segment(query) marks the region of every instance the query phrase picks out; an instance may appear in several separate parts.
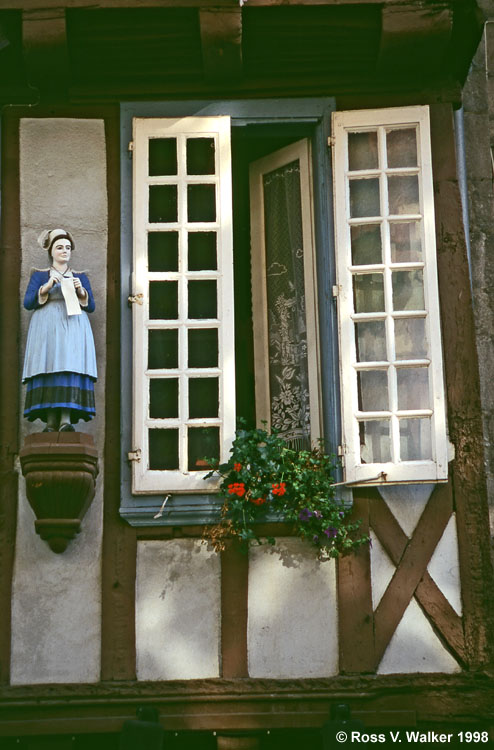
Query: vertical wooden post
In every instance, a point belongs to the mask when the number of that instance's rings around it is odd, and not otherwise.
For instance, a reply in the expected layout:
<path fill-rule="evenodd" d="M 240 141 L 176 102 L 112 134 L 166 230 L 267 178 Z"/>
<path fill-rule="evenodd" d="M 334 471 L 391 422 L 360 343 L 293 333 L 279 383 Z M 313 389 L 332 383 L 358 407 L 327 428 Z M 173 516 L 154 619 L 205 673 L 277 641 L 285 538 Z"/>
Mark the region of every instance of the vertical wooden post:
<path fill-rule="evenodd" d="M 18 410 L 20 385 L 19 354 L 20 317 L 19 312 L 20 264 L 21 257 L 20 236 L 19 164 L 19 117 L 4 115 L 2 125 L 2 175 L 0 282 L 0 398 L 1 409 L 0 420 L 0 683 L 8 683 L 10 678 L 11 612 L 12 583 L 15 549 L 18 491 L 18 476 L 13 460 L 18 452 L 19 434 L 19 414 Z"/>
<path fill-rule="evenodd" d="M 120 466 L 122 458 L 120 439 L 120 390 L 118 386 L 120 379 L 120 208 L 119 111 L 117 107 L 105 120 L 108 186 L 108 213 L 107 329 L 112 333 L 108 336 L 106 357 L 107 383 L 105 422 L 106 435 L 105 444 L 105 463 L 102 589 L 102 653 L 101 680 L 122 680 L 135 679 L 136 672 L 135 617 L 135 589 L 137 544 L 136 531 L 119 517 L 120 494 Z"/>
<path fill-rule="evenodd" d="M 344 673 L 367 672 L 375 672 L 373 611 L 372 600 L 370 557 L 369 545 L 363 545 L 353 553 L 338 559 L 337 570 L 339 641 L 340 671 Z M 369 534 L 369 493 L 373 490 L 357 489 L 354 494 L 353 518 L 362 520 L 360 531 Z"/>
<path fill-rule="evenodd" d="M 471 667 L 477 667 L 491 660 L 494 607 L 494 591 L 491 559 L 482 437 L 483 433 L 478 365 L 468 263 L 456 169 L 454 130 L 451 105 L 438 105 L 431 106 L 431 123 L 439 282 L 449 429 L 450 438 L 455 446 L 456 454 L 452 467 L 453 488 L 457 522 L 465 636 L 466 657 Z"/>
<path fill-rule="evenodd" d="M 221 642 L 222 678 L 248 677 L 247 628 L 248 596 L 248 568 L 249 562 L 248 555 L 243 551 L 236 539 L 227 540 L 227 547 L 221 554 Z"/>

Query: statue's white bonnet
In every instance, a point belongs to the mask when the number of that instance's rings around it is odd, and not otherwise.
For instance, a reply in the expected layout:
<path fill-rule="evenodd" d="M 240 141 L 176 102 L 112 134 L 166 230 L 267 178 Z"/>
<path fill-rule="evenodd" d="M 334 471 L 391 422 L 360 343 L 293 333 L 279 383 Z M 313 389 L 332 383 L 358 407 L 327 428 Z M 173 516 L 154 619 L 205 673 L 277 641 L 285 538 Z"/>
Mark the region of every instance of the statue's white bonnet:
<path fill-rule="evenodd" d="M 60 228 L 57 228 L 49 230 L 45 230 L 39 235 L 38 239 L 38 243 L 41 247 L 49 252 L 53 243 L 58 239 L 63 238 L 68 239 L 71 243 L 73 250 L 74 248 L 74 241 L 71 233 L 64 229 Z"/>

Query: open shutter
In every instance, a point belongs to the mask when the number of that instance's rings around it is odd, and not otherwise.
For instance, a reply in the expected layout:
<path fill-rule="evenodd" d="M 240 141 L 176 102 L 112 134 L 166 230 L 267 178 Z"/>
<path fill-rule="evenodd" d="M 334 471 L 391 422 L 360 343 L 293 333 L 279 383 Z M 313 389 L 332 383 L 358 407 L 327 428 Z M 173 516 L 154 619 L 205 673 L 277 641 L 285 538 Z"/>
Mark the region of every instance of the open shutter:
<path fill-rule="evenodd" d="M 432 178 L 428 107 L 405 108 L 333 113 L 333 140 L 338 310 L 340 345 L 344 468 L 346 482 L 386 481 L 391 482 L 435 481 L 447 478 L 447 446 L 436 259 Z"/>
<path fill-rule="evenodd" d="M 214 484 L 203 481 L 208 469 L 204 457 L 226 460 L 235 430 L 234 334 L 230 117 L 153 118 L 135 118 L 133 122 L 134 163 L 133 174 L 133 277 L 132 281 L 133 335 L 133 449 L 134 453 L 132 490 L 135 494 L 169 491 L 202 492 L 214 489 Z"/>

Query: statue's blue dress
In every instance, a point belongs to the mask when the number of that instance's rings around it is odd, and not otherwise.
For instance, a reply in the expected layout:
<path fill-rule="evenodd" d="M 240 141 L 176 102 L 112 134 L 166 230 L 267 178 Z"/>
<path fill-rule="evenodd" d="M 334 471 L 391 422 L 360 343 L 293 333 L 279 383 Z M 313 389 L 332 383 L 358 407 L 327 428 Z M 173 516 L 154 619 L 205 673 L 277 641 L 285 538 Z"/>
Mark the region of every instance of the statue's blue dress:
<path fill-rule="evenodd" d="M 24 308 L 34 311 L 29 325 L 23 373 L 23 381 L 27 386 L 24 415 L 30 422 L 38 418 L 47 422 L 47 409 L 60 408 L 71 409 L 71 422 L 76 423 L 81 419 L 88 421 L 95 415 L 94 384 L 97 378 L 96 359 L 92 331 L 86 312 L 91 312 L 96 308 L 89 280 L 85 274 L 73 272 L 73 276 L 79 278 L 88 295 L 88 301 L 81 314 L 68 316 L 60 284 L 56 284 L 49 292 L 48 300 L 40 305 L 38 291 L 50 279 L 50 270 L 33 272 L 24 298 Z"/>

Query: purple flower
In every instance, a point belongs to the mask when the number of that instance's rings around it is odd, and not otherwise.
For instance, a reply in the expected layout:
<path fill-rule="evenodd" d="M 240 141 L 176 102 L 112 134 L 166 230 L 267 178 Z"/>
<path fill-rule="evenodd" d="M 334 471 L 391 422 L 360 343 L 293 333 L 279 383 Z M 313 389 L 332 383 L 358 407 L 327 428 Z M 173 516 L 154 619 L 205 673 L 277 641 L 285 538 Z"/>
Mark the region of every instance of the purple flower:
<path fill-rule="evenodd" d="M 314 535 L 312 538 L 312 540 L 314 543 L 318 543 L 319 541 L 319 537 L 318 535 Z"/>
<path fill-rule="evenodd" d="M 342 511 L 340 511 L 339 514 L 340 518 L 344 518 L 345 517 L 345 513 Z"/>
<path fill-rule="evenodd" d="M 303 521 L 306 521 L 310 519 L 314 514 L 306 506 L 299 514 L 299 519 Z"/>
<path fill-rule="evenodd" d="M 333 538 L 336 537 L 337 533 L 337 529 L 334 529 L 336 528 L 330 526 L 322 532 L 329 538 Z"/>

